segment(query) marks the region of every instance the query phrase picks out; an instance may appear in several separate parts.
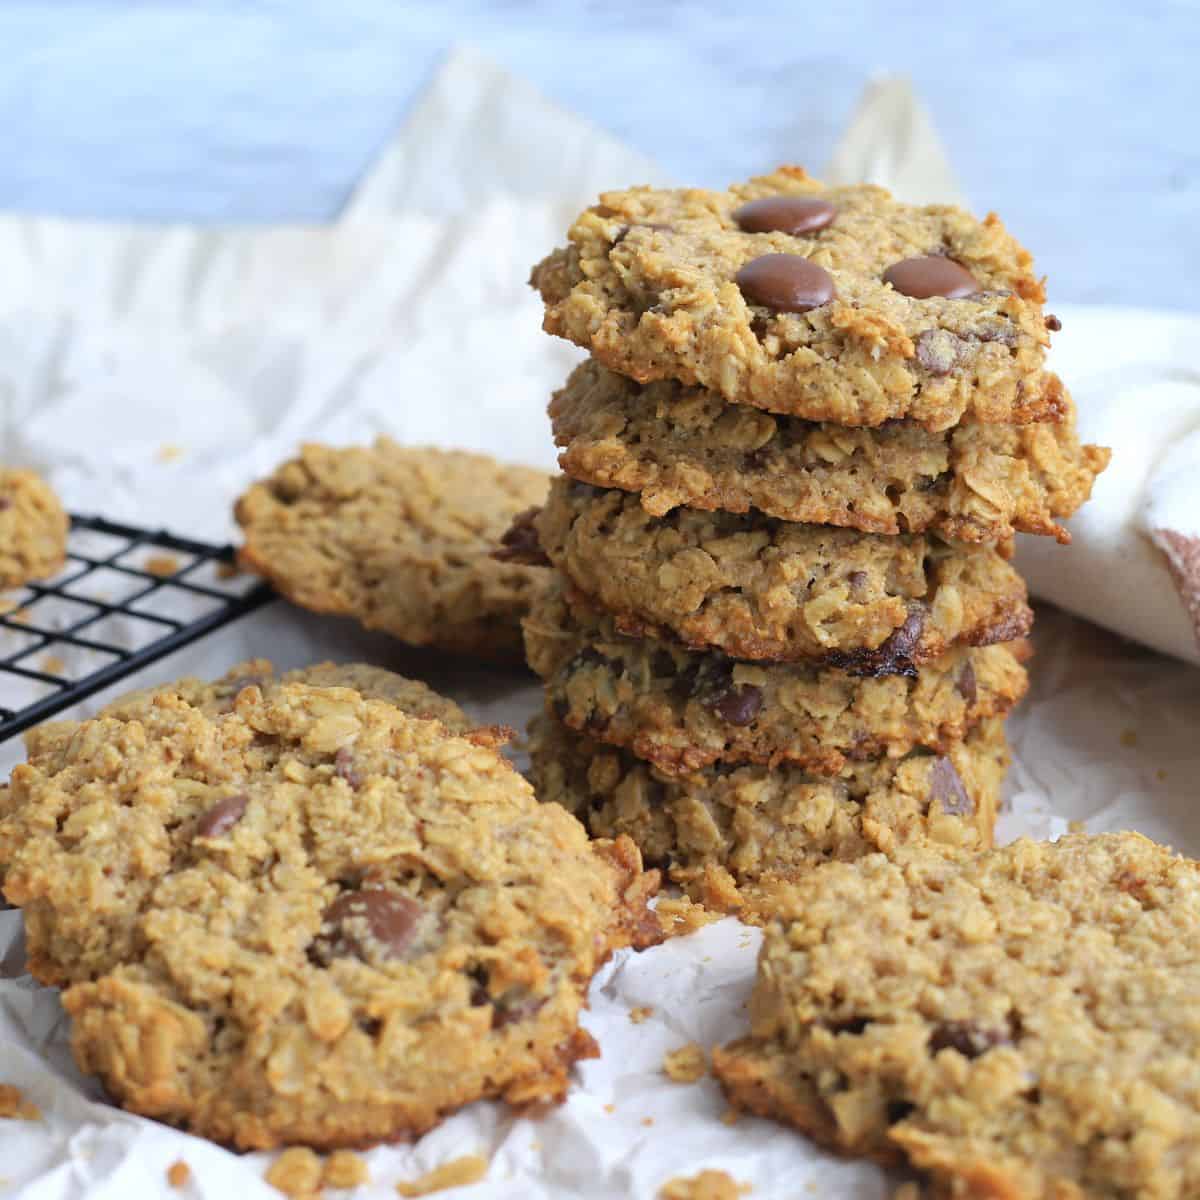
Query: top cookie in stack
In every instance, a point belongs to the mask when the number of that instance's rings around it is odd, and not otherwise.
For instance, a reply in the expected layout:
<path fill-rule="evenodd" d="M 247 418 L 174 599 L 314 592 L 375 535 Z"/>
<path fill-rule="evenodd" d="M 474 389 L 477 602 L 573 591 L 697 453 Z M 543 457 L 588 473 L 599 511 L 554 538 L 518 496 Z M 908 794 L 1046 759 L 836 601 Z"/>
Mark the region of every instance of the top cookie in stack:
<path fill-rule="evenodd" d="M 527 655 L 547 683 L 547 713 L 534 750 L 543 790 L 589 816 L 594 830 L 627 830 L 685 879 L 720 868 L 736 883 L 914 838 L 988 844 L 1005 753 L 1000 721 L 1025 688 L 1020 644 L 1032 621 L 1023 583 L 1007 562 L 1015 530 L 1069 538 L 1059 522 L 1084 502 L 1109 452 L 1077 442 L 1071 398 L 1043 361 L 1052 328 L 1030 257 L 991 215 L 981 223 L 954 207 L 902 205 L 876 186 L 825 188 L 795 167 L 723 191 L 636 189 L 605 194 L 572 225 L 568 244 L 535 267 L 532 280 L 546 303 L 545 328 L 592 351 L 550 405 L 565 472 L 535 523 L 543 549 L 563 575 L 526 622 Z"/>

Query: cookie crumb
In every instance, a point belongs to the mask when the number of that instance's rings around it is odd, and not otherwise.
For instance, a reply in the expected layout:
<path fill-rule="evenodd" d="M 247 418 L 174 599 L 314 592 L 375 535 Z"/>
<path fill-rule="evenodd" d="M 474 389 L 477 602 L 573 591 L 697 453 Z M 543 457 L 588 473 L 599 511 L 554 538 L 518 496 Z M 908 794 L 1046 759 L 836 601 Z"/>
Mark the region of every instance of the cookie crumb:
<path fill-rule="evenodd" d="M 175 1189 L 181 1189 L 186 1186 L 191 1174 L 188 1164 L 182 1160 L 176 1160 L 167 1168 L 166 1175 L 168 1184 Z"/>
<path fill-rule="evenodd" d="M 266 1182 L 289 1197 L 307 1197 L 317 1192 L 321 1186 L 322 1174 L 322 1163 L 320 1157 L 308 1147 L 293 1147 L 283 1151 L 265 1174 Z"/>
<path fill-rule="evenodd" d="M 1167 780 L 1168 774 L 1166 770 L 1160 767 L 1156 771 L 1156 778 L 1161 782 Z"/>
<path fill-rule="evenodd" d="M 143 564 L 143 569 L 149 573 L 158 577 L 167 577 L 175 574 L 179 569 L 179 561 L 175 556 L 168 554 L 155 554 L 147 557 Z"/>
<path fill-rule="evenodd" d="M 723 1112 L 720 1117 L 721 1122 L 728 1126 L 734 1126 L 740 1121 L 742 1114 L 738 1109 L 730 1107 Z"/>
<path fill-rule="evenodd" d="M 645 1005 L 639 1005 L 629 1010 L 629 1018 L 632 1023 L 637 1024 L 641 1024 L 652 1015 L 654 1011 L 653 1006 Z"/>
<path fill-rule="evenodd" d="M 659 1192 L 660 1200 L 735 1200 L 753 1190 L 749 1184 L 738 1183 L 726 1171 L 707 1169 L 692 1177 L 678 1177 L 667 1182 Z"/>
<path fill-rule="evenodd" d="M 705 1075 L 708 1068 L 706 1052 L 697 1042 L 691 1042 L 665 1054 L 662 1065 L 663 1073 L 672 1080 L 679 1083 L 694 1083 Z"/>
<path fill-rule="evenodd" d="M 646 1127 L 651 1127 L 654 1123 L 654 1118 L 649 1116 L 641 1118 L 641 1124 Z"/>
<path fill-rule="evenodd" d="M 34 1104 L 25 1098 L 23 1093 L 18 1087 L 8 1084 L 0 1084 L 0 1119 L 15 1119 L 29 1121 L 41 1120 L 42 1115 L 41 1110 Z"/>
<path fill-rule="evenodd" d="M 156 456 L 159 462 L 166 463 L 172 462 L 182 458 L 185 452 L 183 447 L 175 444 L 168 443 L 161 446 L 158 451 Z"/>
<path fill-rule="evenodd" d="M 921 1200 L 922 1194 L 919 1185 L 913 1182 L 906 1182 L 899 1185 L 894 1192 L 892 1200 Z"/>
<path fill-rule="evenodd" d="M 442 1190 L 477 1183 L 485 1178 L 488 1170 L 488 1161 L 480 1155 L 466 1155 L 443 1164 L 414 1181 L 397 1183 L 396 1190 L 402 1197 L 422 1197 Z"/>
<path fill-rule="evenodd" d="M 1123 747 L 1130 748 L 1136 747 L 1138 743 L 1138 736 L 1136 731 L 1132 729 L 1125 729 L 1120 735 L 1120 743 Z"/>
<path fill-rule="evenodd" d="M 350 1189 L 368 1183 L 368 1172 L 367 1165 L 359 1155 L 349 1150 L 339 1150 L 332 1153 L 325 1162 L 321 1182 L 322 1186 L 337 1189 Z"/>
<path fill-rule="evenodd" d="M 615 1104 L 609 1103 L 603 1106 L 605 1112 L 610 1114 L 615 1112 L 616 1108 Z"/>
<path fill-rule="evenodd" d="M 721 919 L 721 914 L 710 911 L 700 904 L 685 896 L 675 898 L 665 897 L 660 900 L 655 910 L 664 937 L 686 936 L 707 925 Z"/>
<path fill-rule="evenodd" d="M 66 664 L 60 656 L 52 654 L 48 654 L 41 660 L 40 669 L 47 674 L 60 675 L 64 672 Z"/>
<path fill-rule="evenodd" d="M 229 580 L 240 577 L 243 573 L 236 562 L 228 562 L 224 561 L 218 563 L 216 567 L 216 575 L 218 579 L 225 580 Z"/>

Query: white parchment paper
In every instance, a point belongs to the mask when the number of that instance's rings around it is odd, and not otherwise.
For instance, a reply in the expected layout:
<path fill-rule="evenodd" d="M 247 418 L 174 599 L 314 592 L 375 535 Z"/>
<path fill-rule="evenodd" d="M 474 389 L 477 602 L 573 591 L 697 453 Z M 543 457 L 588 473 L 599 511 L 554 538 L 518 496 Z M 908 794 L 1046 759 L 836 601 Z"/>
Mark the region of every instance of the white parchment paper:
<path fill-rule="evenodd" d="M 0 457 L 42 467 L 72 507 L 221 540 L 232 536 L 231 499 L 305 439 L 351 444 L 385 431 L 407 442 L 466 446 L 549 467 L 555 462 L 543 406 L 579 352 L 540 333 L 540 307 L 524 284 L 531 264 L 560 240 L 567 219 L 601 187 L 657 179 L 655 168 L 470 52 L 453 57 L 336 228 L 226 232 L 103 228 L 36 219 L 0 221 Z M 460 1194 L 482 1199 L 654 1197 L 666 1179 L 719 1167 L 766 1197 L 824 1196 L 884 1200 L 895 1181 L 871 1166 L 835 1161 L 785 1129 L 749 1118 L 728 1126 L 715 1082 L 672 1084 L 660 1072 L 663 1053 L 688 1041 L 721 1042 L 742 1033 L 758 935 L 730 919 L 651 951 L 618 956 L 594 983 L 587 1023 L 602 1045 L 602 1060 L 581 1064 L 568 1103 L 540 1120 L 518 1119 L 500 1104 L 473 1104 L 415 1145 L 373 1149 L 365 1196 L 394 1196 L 394 1184 L 467 1152 L 490 1158 L 488 1180 Z M 1200 673 L 1049 608 L 1039 613 L 1033 693 L 1009 723 L 1015 758 L 1000 835 L 1057 836 L 1071 819 L 1097 829 L 1133 826 L 1186 850 L 1200 852 L 1195 783 L 1200 762 Z M 182 1158 L 192 1170 L 186 1195 L 217 1199 L 276 1195 L 262 1180 L 269 1155 L 242 1156 L 111 1108 L 71 1065 L 64 1020 L 54 995 L 23 978 L 18 912 L 0 912 L 0 1081 L 18 1084 L 45 1114 L 39 1122 L 0 1121 L 0 1194 L 46 1199 L 167 1196 L 166 1167 Z M 522 724 L 539 699 L 530 677 L 461 665 L 278 603 L 144 673 L 137 686 L 190 673 L 216 675 L 238 659 L 261 654 L 288 668 L 321 659 L 365 659 L 429 680 L 483 719 Z M 851 176 L 867 153 L 875 180 L 950 191 L 954 185 L 927 120 L 904 85 L 891 83 L 869 94 L 837 161 Z M 1047 570 L 1069 581 L 1078 549 L 1047 548 Z M 0 745 L 0 770 L 19 758 L 19 747 Z M 628 1016 L 639 1005 L 654 1009 L 640 1025 Z M 1068 325 L 1104 319 L 1082 311 Z"/>

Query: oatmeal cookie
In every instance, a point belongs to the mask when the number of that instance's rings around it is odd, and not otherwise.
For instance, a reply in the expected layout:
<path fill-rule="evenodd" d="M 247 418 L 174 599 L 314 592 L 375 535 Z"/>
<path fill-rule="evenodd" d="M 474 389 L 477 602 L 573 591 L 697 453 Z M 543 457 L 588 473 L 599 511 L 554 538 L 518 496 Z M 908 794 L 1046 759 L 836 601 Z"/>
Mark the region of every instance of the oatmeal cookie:
<path fill-rule="evenodd" d="M 30 969 L 43 983 L 64 984 L 75 1056 L 126 1108 L 245 1149 L 295 1142 L 326 1148 L 421 1134 L 448 1112 L 483 1095 L 527 1103 L 561 1098 L 571 1062 L 596 1050 L 577 1022 L 591 976 L 614 948 L 655 939 L 658 925 L 645 906 L 656 885 L 629 839 L 590 843 L 582 825 L 558 806 L 538 804 L 529 785 L 494 751 L 344 688 L 290 683 L 238 690 L 231 712 L 208 713 L 171 690 L 148 694 L 140 710 L 83 722 L 68 743 L 14 770 L 12 787 L 25 801 L 0 823 L 0 853 L 8 865 L 6 894 L 25 909 Z"/>
<path fill-rule="evenodd" d="M 544 499 L 548 476 L 532 468 L 501 464 L 482 454 L 405 447 L 382 437 L 369 447 L 338 448 L 310 445 L 239 499 L 234 512 L 246 538 L 238 556 L 243 566 L 264 576 L 292 602 L 314 611 L 349 616 L 411 644 L 512 661 L 520 658 L 519 622 L 539 574 L 535 568 L 498 561 L 491 555 L 516 513 Z"/>
<path fill-rule="evenodd" d="M 1055 416 L 1062 395 L 1046 388 L 1042 368 L 1048 339 L 1042 284 L 1032 271 L 1032 261 L 993 214 L 981 222 L 955 207 L 902 205 L 881 188 L 866 185 L 826 188 L 799 169 L 786 167 L 723 192 L 642 187 L 606 193 L 571 226 L 568 247 L 555 251 L 534 269 L 531 281 L 546 305 L 544 328 L 587 348 L 603 365 L 637 380 L 672 379 L 709 388 L 730 401 L 817 421 L 868 427 L 902 417 L 934 431 L 949 428 L 966 416 L 989 422 L 1025 423 Z M 767 202 L 779 209 L 823 205 L 828 219 L 816 226 L 760 215 Z"/>
<path fill-rule="evenodd" d="M 45 579 L 56 574 L 64 565 L 69 525 L 69 520 L 57 496 L 37 474 L 27 469 L 0 468 L 0 589 L 12 588 L 31 580 Z"/>
<path fill-rule="evenodd" d="M 1135 833 L 1067 836 L 1054 843 L 1019 842 L 960 862 L 921 856 L 897 863 L 880 856 L 824 866 L 780 894 L 781 919 L 768 929 L 760 955 L 750 1035 L 714 1053 L 715 1071 L 734 1104 L 789 1123 L 836 1151 L 913 1165 L 932 1174 L 936 1195 L 1024 1200 L 1180 1200 L 1200 1194 L 1200 1114 L 1196 1070 L 1200 1040 L 1200 868 Z"/>
<path fill-rule="evenodd" d="M 584 483 L 636 492 L 647 511 L 659 517 L 679 505 L 742 513 L 752 508 L 785 521 L 838 525 L 878 534 L 933 532 L 953 541 L 998 543 L 1019 531 L 1071 540 L 1060 520 L 1071 516 L 1089 497 L 1096 477 L 1108 465 L 1110 450 L 1078 442 L 1073 401 L 1062 392 L 1062 420 L 1016 426 L 970 422 L 933 434 L 912 422 L 893 422 L 871 429 L 858 429 L 769 414 L 751 407 L 730 405 L 715 393 L 669 381 L 640 385 L 589 361 L 578 366 L 548 408 L 563 471 Z M 1048 386 L 1060 387 L 1056 377 L 1048 376 Z"/>
<path fill-rule="evenodd" d="M 984 718 L 1005 714 L 1025 692 L 1027 676 L 1009 645 L 955 649 L 911 677 L 895 675 L 864 679 L 831 667 L 737 661 L 716 653 L 696 654 L 674 641 L 622 636 L 612 619 L 580 597 L 568 599 L 560 588 L 548 587 L 539 595 L 525 625 L 528 664 L 546 681 L 546 696 L 560 721 L 603 742 L 625 747 L 668 774 L 685 774 L 718 763 L 799 763 L 820 774 L 838 774 L 849 759 L 903 756 L 919 746 L 943 753 Z"/>
<path fill-rule="evenodd" d="M 558 477 L 536 522 L 542 548 L 574 585 L 615 616 L 618 629 L 633 636 L 659 628 L 693 649 L 715 648 L 734 658 L 777 661 L 814 660 L 865 675 L 911 673 L 956 645 L 987 645 L 1025 637 L 1033 625 L 1024 582 L 1000 551 L 989 547 L 954 546 L 926 535 L 880 536 L 827 526 L 786 523 L 756 514 L 738 515 L 679 508 L 664 517 L 650 516 L 630 493 L 600 490 Z"/>

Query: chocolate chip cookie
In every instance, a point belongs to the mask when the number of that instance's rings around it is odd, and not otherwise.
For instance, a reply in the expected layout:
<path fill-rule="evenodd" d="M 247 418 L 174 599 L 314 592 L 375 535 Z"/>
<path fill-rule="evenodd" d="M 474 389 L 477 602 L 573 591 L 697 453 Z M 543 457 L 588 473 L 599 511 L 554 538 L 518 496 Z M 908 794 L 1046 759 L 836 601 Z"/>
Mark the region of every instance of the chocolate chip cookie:
<path fill-rule="evenodd" d="M 540 572 L 527 566 L 497 561 L 491 554 L 516 513 L 544 499 L 548 476 L 534 469 L 499 463 L 481 454 L 405 447 L 382 437 L 373 446 L 338 449 L 311 444 L 240 498 L 234 511 L 247 539 L 238 556 L 245 567 L 263 575 L 292 602 L 318 612 L 350 616 L 411 644 L 510 661 L 520 659 L 519 622 Z"/>
<path fill-rule="evenodd" d="M 69 520 L 57 496 L 39 476 L 30 470 L 0 467 L 0 589 L 13 588 L 31 580 L 45 579 L 57 573 L 64 566 Z"/>
<path fill-rule="evenodd" d="M 663 632 L 693 649 L 712 648 L 739 659 L 819 662 L 866 675 L 909 673 L 957 645 L 987 645 L 1025 637 L 1033 624 L 1024 582 L 998 549 L 952 545 L 926 535 L 880 536 L 826 526 L 781 522 L 755 513 L 740 515 L 678 508 L 662 518 L 649 515 L 629 492 L 601 490 L 558 477 L 536 521 L 541 546 L 572 583 L 617 618 L 616 627 L 628 634 Z"/>
<path fill-rule="evenodd" d="M 1006 713 L 1025 692 L 1028 677 L 1008 645 L 954 649 L 913 676 L 891 675 L 864 679 L 840 670 L 807 665 L 738 661 L 716 653 L 696 654 L 674 641 L 645 637 L 636 640 L 619 633 L 613 618 L 574 594 L 569 601 L 560 586 L 549 586 L 539 594 L 524 627 L 529 666 L 545 680 L 547 699 L 562 723 L 599 741 L 625 747 L 668 774 L 685 774 L 718 763 L 798 763 L 819 774 L 838 774 L 849 759 L 902 756 L 921 746 L 943 753 L 983 719 Z"/>
<path fill-rule="evenodd" d="M 1017 531 L 1071 540 L 1060 519 L 1071 516 L 1090 496 L 1093 482 L 1109 461 L 1110 450 L 1078 442 L 1073 401 L 1061 391 L 1062 420 L 1017 426 L 971 422 L 934 434 L 911 421 L 891 422 L 873 429 L 858 429 L 769 414 L 751 407 L 727 404 L 717 393 L 668 381 L 640 385 L 589 361 L 579 366 L 552 400 L 549 410 L 564 472 L 580 481 L 638 493 L 646 511 L 660 516 L 679 505 L 741 513 L 753 508 L 781 520 L 838 525 L 878 534 L 934 532 L 953 541 L 994 543 L 1006 540 Z M 1047 375 L 1047 386 L 1062 388 L 1055 376 Z"/>
<path fill-rule="evenodd" d="M 30 968 L 42 982 L 72 984 L 64 994 L 77 1062 L 127 1108 L 244 1149 L 295 1142 L 326 1148 L 421 1134 L 448 1112 L 483 1095 L 525 1104 L 562 1098 L 571 1062 L 596 1050 L 577 1022 L 591 976 L 614 948 L 654 940 L 657 924 L 645 906 L 656 885 L 630 840 L 590 843 L 581 824 L 558 806 L 538 804 L 529 785 L 493 750 L 345 688 L 289 684 L 241 687 L 229 712 L 212 713 L 169 690 L 148 694 L 139 709 L 84 722 L 67 742 L 15 769 L 11 786 L 25 798 L 0 825 L 7 894 L 26 911 Z"/>
<path fill-rule="evenodd" d="M 544 329 L 586 347 L 603 364 L 640 382 L 667 378 L 708 388 L 729 401 L 812 420 L 871 427 L 893 419 L 912 419 L 932 431 L 948 429 L 966 415 L 982 421 L 1020 423 L 1051 418 L 1061 412 L 1061 393 L 1047 387 L 1042 367 L 1048 340 L 1042 284 L 1032 271 L 1032 261 L 993 214 L 980 222 L 955 207 L 902 205 L 881 188 L 866 185 L 826 188 L 797 168 L 786 167 L 723 192 L 642 187 L 606 193 L 571 226 L 568 244 L 535 267 L 531 281 L 546 303 Z M 820 210 L 821 220 L 794 219 L 799 212 Z"/>
<path fill-rule="evenodd" d="M 756 891 L 781 879 L 793 879 L 826 860 L 853 860 L 874 852 L 893 853 L 900 847 L 926 844 L 948 851 L 975 851 L 990 846 L 1000 790 L 1009 757 L 1000 718 L 983 721 L 942 756 L 918 750 L 903 757 L 850 761 L 834 776 L 814 775 L 790 764 L 716 766 L 679 777 L 667 775 L 625 751 L 568 730 L 549 713 L 536 718 L 531 730 L 532 779 L 541 800 L 558 802 L 584 820 L 594 837 L 631 836 L 648 863 L 669 867 L 672 879 L 710 907 L 756 907 Z"/>
<path fill-rule="evenodd" d="M 1200 1046 L 1200 866 L 1134 833 L 1068 836 L 1053 844 L 1024 841 L 961 862 L 921 856 L 897 863 L 880 856 L 820 867 L 781 896 L 780 920 L 765 935 L 751 1008 L 752 1034 L 714 1053 L 714 1070 L 735 1104 L 788 1123 L 839 1152 L 910 1163 L 931 1175 L 937 1195 L 1072 1200 L 1173 1200 L 1200 1195 L 1200 1113 L 1196 1068 Z"/>

